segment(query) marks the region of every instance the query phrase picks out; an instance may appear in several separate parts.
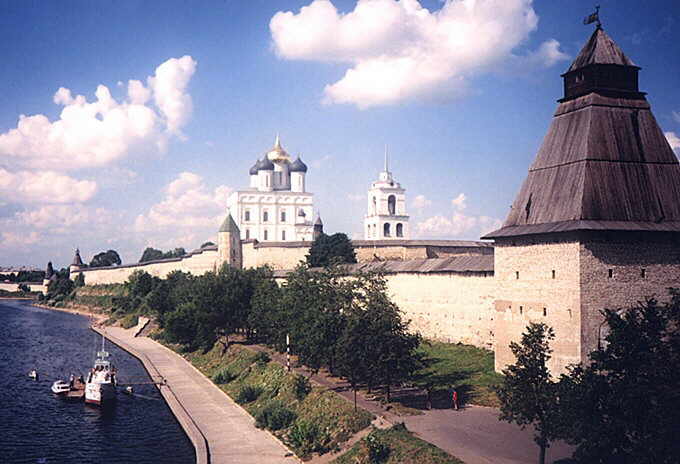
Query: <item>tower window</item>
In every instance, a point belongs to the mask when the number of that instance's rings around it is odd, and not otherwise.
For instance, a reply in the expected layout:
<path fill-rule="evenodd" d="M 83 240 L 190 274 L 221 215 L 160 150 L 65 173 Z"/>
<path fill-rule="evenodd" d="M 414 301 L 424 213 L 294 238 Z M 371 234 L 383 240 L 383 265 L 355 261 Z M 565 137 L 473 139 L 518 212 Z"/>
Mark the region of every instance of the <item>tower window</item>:
<path fill-rule="evenodd" d="M 268 230 L 265 229 L 263 233 L 263 238 L 264 240 L 268 240 Z"/>
<path fill-rule="evenodd" d="M 519 271 L 516 271 L 515 275 L 516 273 L 516 279 L 519 279 Z"/>
<path fill-rule="evenodd" d="M 282 232 L 282 241 L 285 241 L 286 239 L 286 232 L 284 229 Z"/>
<path fill-rule="evenodd" d="M 281 222 L 285 222 L 286 220 L 286 211 L 281 211 Z"/>
<path fill-rule="evenodd" d="M 520 306 L 519 309 L 520 316 L 521 315 L 523 314 L 523 306 Z"/>
<path fill-rule="evenodd" d="M 641 271 L 641 277 L 644 278 L 646 277 L 646 269 L 642 268 Z"/>
<path fill-rule="evenodd" d="M 396 209 L 396 198 L 393 194 L 388 197 L 388 214 L 391 215 L 395 215 Z"/>
<path fill-rule="evenodd" d="M 250 210 L 246 210 L 244 214 L 244 220 L 246 221 L 250 221 Z"/>
<path fill-rule="evenodd" d="M 246 240 L 250 239 L 250 230 L 248 229 L 246 229 Z"/>
<path fill-rule="evenodd" d="M 556 277 L 556 271 L 554 270 L 552 270 L 552 279 L 555 279 Z"/>
<path fill-rule="evenodd" d="M 608 278 L 612 278 L 613 276 L 613 269 L 608 269 Z"/>
<path fill-rule="evenodd" d="M 268 222 L 268 217 L 269 219 L 268 212 L 269 211 L 264 211 L 263 214 L 263 222 Z"/>
<path fill-rule="evenodd" d="M 544 307 L 543 310 L 543 316 L 547 316 L 547 308 Z"/>
<path fill-rule="evenodd" d="M 389 223 L 385 223 L 383 227 L 383 233 L 384 237 L 390 237 L 390 225 Z"/>
<path fill-rule="evenodd" d="M 372 198 L 372 205 L 373 209 L 372 210 L 372 214 L 376 214 L 377 212 L 377 203 L 376 198 L 374 195 Z"/>
<path fill-rule="evenodd" d="M 403 225 L 402 223 L 398 223 L 396 226 L 396 233 L 397 237 L 403 237 Z"/>

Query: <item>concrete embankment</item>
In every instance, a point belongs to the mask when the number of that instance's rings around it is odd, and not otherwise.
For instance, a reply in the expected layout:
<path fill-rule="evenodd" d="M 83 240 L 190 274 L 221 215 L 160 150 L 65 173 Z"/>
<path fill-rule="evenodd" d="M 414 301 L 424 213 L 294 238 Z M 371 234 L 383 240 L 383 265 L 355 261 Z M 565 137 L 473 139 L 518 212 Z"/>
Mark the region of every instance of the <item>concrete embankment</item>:
<path fill-rule="evenodd" d="M 140 360 L 154 380 L 164 378 L 166 383 L 158 387 L 168 404 L 194 445 L 196 452 L 197 463 L 283 464 L 300 462 L 287 448 L 268 432 L 256 428 L 253 419 L 210 380 L 179 355 L 147 337 L 134 337 L 134 329 L 127 330 L 113 327 L 93 327 L 93 329 Z"/>

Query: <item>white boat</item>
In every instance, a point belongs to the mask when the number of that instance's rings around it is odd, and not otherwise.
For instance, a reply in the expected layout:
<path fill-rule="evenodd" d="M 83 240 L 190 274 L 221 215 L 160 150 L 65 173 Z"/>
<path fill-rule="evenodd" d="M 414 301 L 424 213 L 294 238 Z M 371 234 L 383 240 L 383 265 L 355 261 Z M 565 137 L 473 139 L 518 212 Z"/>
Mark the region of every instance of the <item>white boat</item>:
<path fill-rule="evenodd" d="M 70 387 L 69 383 L 63 380 L 57 380 L 52 384 L 51 389 L 52 392 L 58 395 L 66 394 L 70 391 Z"/>
<path fill-rule="evenodd" d="M 85 387 L 85 402 L 102 406 L 111 403 L 116 397 L 116 377 L 115 370 L 112 366 L 109 360 L 109 353 L 104 350 L 104 338 L 102 335 L 102 349 L 97 352 L 97 357 L 92 368 L 87 377 Z"/>

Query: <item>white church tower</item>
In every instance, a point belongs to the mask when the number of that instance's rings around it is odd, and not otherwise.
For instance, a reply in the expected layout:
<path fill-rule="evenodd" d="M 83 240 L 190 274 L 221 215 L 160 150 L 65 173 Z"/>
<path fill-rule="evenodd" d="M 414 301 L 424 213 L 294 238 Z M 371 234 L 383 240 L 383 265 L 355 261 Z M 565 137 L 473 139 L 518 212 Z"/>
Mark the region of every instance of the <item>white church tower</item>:
<path fill-rule="evenodd" d="M 406 213 L 406 206 L 405 191 L 399 183 L 395 181 L 388 167 L 387 146 L 385 150 L 384 170 L 380 172 L 378 180 L 372 183 L 368 193 L 368 211 L 364 221 L 364 232 L 366 240 L 404 240 L 409 238 L 409 217 Z"/>

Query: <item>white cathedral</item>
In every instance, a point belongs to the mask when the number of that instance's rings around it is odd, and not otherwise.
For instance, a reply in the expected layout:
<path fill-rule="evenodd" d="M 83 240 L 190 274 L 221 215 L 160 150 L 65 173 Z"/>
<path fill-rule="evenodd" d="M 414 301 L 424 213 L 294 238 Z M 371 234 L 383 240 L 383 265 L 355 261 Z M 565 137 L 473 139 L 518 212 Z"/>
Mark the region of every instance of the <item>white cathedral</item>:
<path fill-rule="evenodd" d="M 369 240 L 404 240 L 409 239 L 409 217 L 406 213 L 406 206 L 405 191 L 399 183 L 395 181 L 388 167 L 387 148 L 385 151 L 384 170 L 380 172 L 378 180 L 372 183 L 368 193 L 368 203 L 367 214 L 364 220 L 364 239 Z"/>
<path fill-rule="evenodd" d="M 246 240 L 255 239 L 259 241 L 313 241 L 313 194 L 306 191 L 305 178 L 308 168 L 299 157 L 293 162 L 289 154 L 282 148 L 278 135 L 273 148 L 250 168 L 250 188 L 233 192 L 229 197 L 227 202 L 229 210 L 241 233 L 241 238 Z"/>

